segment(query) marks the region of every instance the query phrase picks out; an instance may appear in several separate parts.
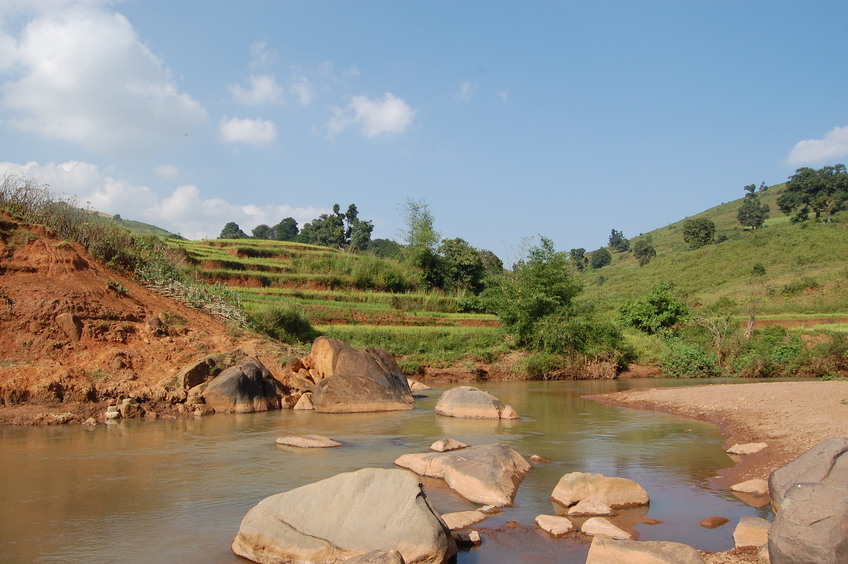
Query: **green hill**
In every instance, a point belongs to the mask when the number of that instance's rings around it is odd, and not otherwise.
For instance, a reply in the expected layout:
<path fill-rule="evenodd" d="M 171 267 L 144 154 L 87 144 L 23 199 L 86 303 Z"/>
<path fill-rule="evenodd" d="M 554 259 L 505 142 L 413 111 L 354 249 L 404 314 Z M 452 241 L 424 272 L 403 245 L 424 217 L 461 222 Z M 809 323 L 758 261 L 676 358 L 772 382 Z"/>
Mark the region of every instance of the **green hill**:
<path fill-rule="evenodd" d="M 652 286 L 661 282 L 673 282 L 693 306 L 707 306 L 721 302 L 724 306 L 736 307 L 738 314 L 743 314 L 749 301 L 755 298 L 760 313 L 788 315 L 848 313 L 848 218 L 844 212 L 831 224 L 808 222 L 794 225 L 779 209 L 776 202 L 786 185 L 781 183 L 758 193 L 762 201 L 770 206 L 770 216 L 763 228 L 752 230 L 742 227 L 735 218 L 743 198 L 720 205 L 688 218 L 631 239 L 631 244 L 641 238 L 649 238 L 658 255 L 642 267 L 631 252 L 614 253 L 610 266 L 587 271 L 582 275 L 586 286 L 585 297 L 596 301 L 606 308 L 615 309 L 627 300 L 644 296 Z M 716 223 L 716 242 L 691 251 L 683 238 L 683 226 L 686 219 L 706 218 Z M 765 275 L 756 277 L 753 273 L 755 264 L 764 267 Z"/>

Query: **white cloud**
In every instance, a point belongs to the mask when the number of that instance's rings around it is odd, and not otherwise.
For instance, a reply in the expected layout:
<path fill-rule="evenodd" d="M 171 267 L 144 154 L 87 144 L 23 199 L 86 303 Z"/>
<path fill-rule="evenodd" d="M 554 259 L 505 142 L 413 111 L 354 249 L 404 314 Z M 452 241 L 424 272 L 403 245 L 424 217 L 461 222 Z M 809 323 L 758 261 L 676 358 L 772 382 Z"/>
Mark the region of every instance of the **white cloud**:
<path fill-rule="evenodd" d="M 15 127 L 46 137 L 78 143 L 87 149 L 108 154 L 124 154 L 152 150 L 168 140 L 182 138 L 186 132 L 205 122 L 207 118 L 206 110 L 189 95 L 181 92 L 163 61 L 143 45 L 132 26 L 123 15 L 84 5 L 46 12 L 32 20 L 20 31 L 12 64 L 6 63 L 5 67 L 14 69 L 16 76 L 4 84 L 3 106 L 14 116 L 9 120 Z"/>
<path fill-rule="evenodd" d="M 146 222 L 191 239 L 216 238 L 226 222 L 235 221 L 248 233 L 258 224 L 274 225 L 284 218 L 293 217 L 301 225 L 331 210 L 315 207 L 295 207 L 288 205 L 277 205 L 235 204 L 219 198 L 204 199 L 199 188 L 193 185 L 176 186 L 166 197 L 160 197 L 152 188 L 141 186 L 103 174 L 95 164 L 73 161 L 58 164 L 52 163 L 41 165 L 33 162 L 22 164 L 0 162 L 0 176 L 7 173 L 21 175 L 48 184 L 55 194 L 75 197 L 80 205 L 85 206 L 87 202 L 94 209 L 111 215 L 118 214 L 125 218 Z"/>
<path fill-rule="evenodd" d="M 848 156 L 848 126 L 842 127 L 837 126 L 827 133 L 823 139 L 814 139 L 802 140 L 795 145 L 787 158 L 787 163 L 794 166 L 808 164 L 816 164 L 831 160 L 840 159 Z"/>
<path fill-rule="evenodd" d="M 496 92 L 496 94 L 505 104 L 508 103 L 509 95 L 509 91 L 505 90 L 501 91 Z"/>
<path fill-rule="evenodd" d="M 353 97 L 348 105 L 343 108 L 335 107 L 331 108 L 332 115 L 326 126 L 329 136 L 333 137 L 353 125 L 360 125 L 363 133 L 366 137 L 372 138 L 382 134 L 397 134 L 405 132 L 412 124 L 416 111 L 403 100 L 390 93 L 386 93 L 382 100 L 372 100 L 362 96 Z"/>
<path fill-rule="evenodd" d="M 278 84 L 273 76 L 269 75 L 250 76 L 250 88 L 245 88 L 240 85 L 230 85 L 229 88 L 231 93 L 237 102 L 241 104 L 254 106 L 282 104 L 284 101 L 284 89 Z"/>
<path fill-rule="evenodd" d="M 314 98 L 314 94 L 312 86 L 309 80 L 305 78 L 299 78 L 289 88 L 290 93 L 297 97 L 300 104 L 304 106 L 309 106 Z"/>
<path fill-rule="evenodd" d="M 229 119 L 223 118 L 220 123 L 220 136 L 223 141 L 233 143 L 263 144 L 272 142 L 276 138 L 277 132 L 276 126 L 272 121 L 257 119 L 243 119 L 235 118 Z"/>
<path fill-rule="evenodd" d="M 172 179 L 177 177 L 180 175 L 180 171 L 178 167 L 174 165 L 161 165 L 154 168 L 154 172 L 161 177 L 167 179 Z"/>
<path fill-rule="evenodd" d="M 468 81 L 464 81 L 459 84 L 459 88 L 458 99 L 462 101 L 469 101 L 472 93 L 472 86 Z"/>

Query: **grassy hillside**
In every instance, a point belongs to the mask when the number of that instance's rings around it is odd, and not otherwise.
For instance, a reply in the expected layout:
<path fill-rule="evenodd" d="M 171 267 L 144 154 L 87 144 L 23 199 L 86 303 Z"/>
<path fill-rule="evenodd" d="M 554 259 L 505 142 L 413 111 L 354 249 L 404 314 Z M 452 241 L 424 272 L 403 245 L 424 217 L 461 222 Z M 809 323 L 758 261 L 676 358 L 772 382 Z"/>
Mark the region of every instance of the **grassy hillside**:
<path fill-rule="evenodd" d="M 653 285 L 666 281 L 673 282 L 692 305 L 708 306 L 719 302 L 736 307 L 738 313 L 743 315 L 750 300 L 756 300 L 758 313 L 784 315 L 848 313 L 848 217 L 843 213 L 834 224 L 792 224 L 775 203 L 786 185 L 776 185 L 758 194 L 770 207 L 770 217 L 763 228 L 755 230 L 743 228 L 735 218 L 742 199 L 720 205 L 691 217 L 711 219 L 716 225 L 716 236 L 721 242 L 690 251 L 683 239 L 683 225 L 688 218 L 631 239 L 631 243 L 648 236 L 658 255 L 648 264 L 641 267 L 630 252 L 614 253 L 612 265 L 596 270 L 587 270 L 583 275 L 586 288 L 585 297 L 600 302 L 603 307 L 615 309 L 627 300 L 646 295 Z M 765 276 L 753 276 L 753 269 L 758 263 L 765 268 Z"/>

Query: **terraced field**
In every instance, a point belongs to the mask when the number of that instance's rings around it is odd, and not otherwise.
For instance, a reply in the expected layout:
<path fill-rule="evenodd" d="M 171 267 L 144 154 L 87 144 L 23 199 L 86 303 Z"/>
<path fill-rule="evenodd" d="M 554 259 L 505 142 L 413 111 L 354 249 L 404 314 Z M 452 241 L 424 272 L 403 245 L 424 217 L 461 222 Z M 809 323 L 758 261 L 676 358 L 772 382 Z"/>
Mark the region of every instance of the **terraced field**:
<path fill-rule="evenodd" d="M 339 338 L 359 347 L 369 346 L 385 348 L 411 362 L 439 366 L 470 358 L 489 361 L 506 351 L 499 322 L 493 315 L 464 311 L 464 296 L 447 294 L 440 291 L 425 291 L 418 288 L 418 274 L 411 267 L 400 262 L 297 243 L 240 239 L 234 240 L 170 241 L 196 279 L 211 284 L 220 284 L 237 294 L 245 311 L 253 315 L 273 307 L 295 307 L 305 315 L 319 333 Z"/>

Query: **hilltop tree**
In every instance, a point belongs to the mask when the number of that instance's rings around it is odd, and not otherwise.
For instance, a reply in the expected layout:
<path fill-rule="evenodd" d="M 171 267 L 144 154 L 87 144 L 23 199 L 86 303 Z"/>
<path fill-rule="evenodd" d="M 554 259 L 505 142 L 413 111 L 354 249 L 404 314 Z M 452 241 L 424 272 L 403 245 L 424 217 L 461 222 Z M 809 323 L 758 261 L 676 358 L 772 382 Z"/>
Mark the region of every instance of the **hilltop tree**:
<path fill-rule="evenodd" d="M 245 239 L 250 237 L 243 231 L 242 231 L 238 224 L 234 222 L 228 222 L 223 228 L 221 232 L 218 237 L 220 239 Z"/>
<path fill-rule="evenodd" d="M 569 253 L 571 260 L 578 272 L 583 272 L 589 263 L 589 259 L 584 248 L 578 248 L 574 249 L 571 249 Z"/>
<path fill-rule="evenodd" d="M 655 257 L 657 253 L 651 243 L 650 236 L 642 239 L 638 239 L 633 246 L 633 251 L 634 255 L 638 260 L 640 266 L 643 266 L 649 263 L 651 259 Z"/>
<path fill-rule="evenodd" d="M 271 228 L 273 232 L 273 239 L 280 241 L 294 241 L 296 238 L 299 232 L 297 221 L 291 217 L 287 217 L 282 220 L 276 225 Z"/>
<path fill-rule="evenodd" d="M 615 251 L 620 252 L 624 252 L 628 251 L 630 247 L 630 243 L 628 239 L 624 237 L 624 233 L 615 229 L 612 229 L 609 238 L 609 246 Z"/>
<path fill-rule="evenodd" d="M 503 273 L 504 266 L 502 260 L 492 251 L 484 249 L 479 249 L 478 254 L 482 262 L 484 271 L 484 276 L 488 276 L 499 275 Z"/>
<path fill-rule="evenodd" d="M 605 248 L 601 248 L 597 250 L 592 252 L 589 260 L 589 264 L 592 269 L 599 269 L 610 264 L 612 261 L 612 256 L 610 252 Z"/>
<path fill-rule="evenodd" d="M 797 169 L 795 174 L 791 176 L 784 192 L 778 199 L 777 204 L 786 215 L 794 214 L 791 218 L 792 222 L 806 221 L 812 211 L 816 220 L 820 220 L 823 213 L 826 217 L 825 222 L 831 222 L 833 214 L 848 207 L 848 173 L 844 164 L 839 164 L 832 166 L 826 166 L 818 170 L 806 167 Z"/>
<path fill-rule="evenodd" d="M 482 289 L 482 281 L 484 273 L 484 266 L 478 251 L 464 240 L 460 238 L 455 238 L 442 241 L 439 249 L 443 263 L 443 276 L 446 289 L 463 290 L 479 293 Z"/>
<path fill-rule="evenodd" d="M 265 224 L 260 224 L 253 228 L 252 233 L 252 237 L 256 239 L 273 239 L 273 233 L 272 228 Z"/>
<path fill-rule="evenodd" d="M 685 242 L 689 245 L 690 249 L 696 249 L 714 242 L 715 237 L 716 227 L 714 222 L 705 218 L 698 219 L 691 219 L 684 222 L 683 229 L 683 237 Z"/>
<path fill-rule="evenodd" d="M 395 258 L 400 255 L 401 249 L 400 244 L 393 240 L 382 238 L 378 238 L 370 241 L 367 247 L 367 250 L 377 256 L 383 258 Z"/>
<path fill-rule="evenodd" d="M 744 187 L 746 194 L 737 214 L 737 219 L 741 225 L 755 229 L 761 228 L 768 217 L 770 211 L 769 206 L 761 202 L 757 196 L 755 184 L 751 184 Z M 763 182 L 760 188 L 761 193 L 766 187 Z"/>
<path fill-rule="evenodd" d="M 367 248 L 373 228 L 372 222 L 359 220 L 358 211 L 355 204 L 351 204 L 345 213 L 342 213 L 339 204 L 334 204 L 332 214 L 322 214 L 317 218 L 303 226 L 297 237 L 297 241 L 334 248 L 352 250 Z"/>

